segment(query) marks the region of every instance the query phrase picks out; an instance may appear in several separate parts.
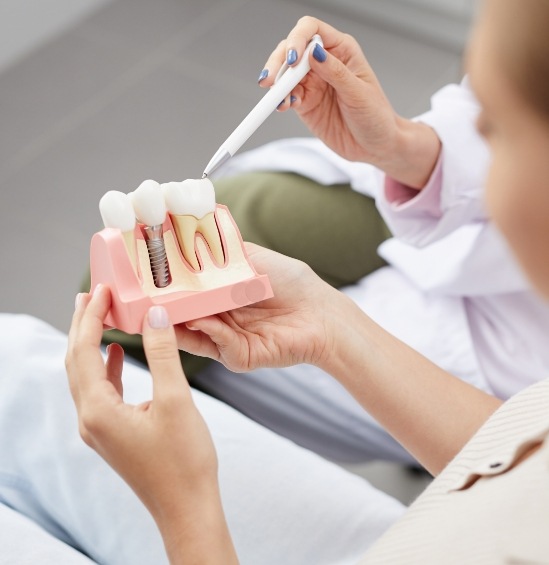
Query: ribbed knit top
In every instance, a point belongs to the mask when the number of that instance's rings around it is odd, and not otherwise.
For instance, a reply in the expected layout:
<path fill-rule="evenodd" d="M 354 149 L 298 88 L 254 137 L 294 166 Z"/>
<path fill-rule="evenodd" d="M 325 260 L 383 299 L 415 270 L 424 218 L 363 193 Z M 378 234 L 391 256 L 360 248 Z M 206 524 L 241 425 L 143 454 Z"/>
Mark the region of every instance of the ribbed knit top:
<path fill-rule="evenodd" d="M 372 546 L 359 564 L 424 564 L 449 565 L 454 564 L 549 563 L 549 378 L 529 387 L 506 402 L 496 411 L 454 459 L 411 506 L 407 513 Z"/>

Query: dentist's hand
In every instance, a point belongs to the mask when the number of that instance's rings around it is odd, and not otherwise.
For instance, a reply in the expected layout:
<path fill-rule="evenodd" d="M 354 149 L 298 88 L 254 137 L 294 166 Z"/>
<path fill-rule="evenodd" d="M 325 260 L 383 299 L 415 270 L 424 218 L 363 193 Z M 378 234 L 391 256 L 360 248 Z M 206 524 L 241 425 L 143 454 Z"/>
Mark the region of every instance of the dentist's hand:
<path fill-rule="evenodd" d="M 368 162 L 378 167 L 397 180 L 415 188 L 423 187 L 435 165 L 440 149 L 440 142 L 434 131 L 428 126 L 402 118 L 394 111 L 356 40 L 352 37 L 315 18 L 305 17 L 300 19 L 286 39 L 282 41 L 269 57 L 261 77 L 268 71 L 268 75 L 259 82 L 262 87 L 271 87 L 283 62 L 294 64 L 299 61 L 307 44 L 315 33 L 323 38 L 324 49 L 318 46 L 309 55 L 311 70 L 292 93 L 293 99 L 291 106 L 315 136 L 319 138 L 342 157 L 352 161 Z M 289 97 L 278 109 L 282 111 L 290 108 Z"/>
<path fill-rule="evenodd" d="M 153 381 L 153 399 L 137 406 L 126 404 L 123 399 L 122 371 L 124 350 L 116 343 L 109 346 L 107 359 L 104 363 L 100 350 L 103 322 L 110 306 L 109 288 L 99 286 L 91 297 L 86 294 L 80 295 L 71 326 L 66 364 L 70 387 L 78 412 L 80 432 L 85 442 L 100 454 L 122 477 L 136 493 L 154 517 L 162 534 L 170 560 L 175 564 L 183 554 L 189 563 L 234 563 L 236 559 L 222 510 L 217 481 L 217 457 L 210 434 L 202 417 L 194 405 L 189 387 L 181 366 L 174 332 L 163 307 L 152 307 L 143 327 L 143 343 Z"/>
<path fill-rule="evenodd" d="M 268 274 L 274 293 L 274 297 L 255 304 L 217 315 L 204 318 L 176 326 L 179 347 L 191 353 L 216 359 L 235 372 L 247 371 L 260 367 L 280 367 L 303 363 L 321 365 L 332 349 L 333 325 L 339 301 L 346 299 L 342 294 L 325 283 L 304 263 L 250 243 L 246 243 L 246 250 L 256 270 L 261 274 Z"/>

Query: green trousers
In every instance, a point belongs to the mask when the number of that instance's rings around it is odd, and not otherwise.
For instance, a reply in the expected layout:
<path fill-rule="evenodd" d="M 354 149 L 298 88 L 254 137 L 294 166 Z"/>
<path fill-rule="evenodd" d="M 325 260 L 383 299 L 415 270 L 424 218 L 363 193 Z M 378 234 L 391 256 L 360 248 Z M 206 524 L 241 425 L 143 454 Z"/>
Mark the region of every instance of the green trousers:
<path fill-rule="evenodd" d="M 250 173 L 214 181 L 217 203 L 227 205 L 244 239 L 304 261 L 325 281 L 337 288 L 353 283 L 382 266 L 385 262 L 376 254 L 377 246 L 391 235 L 376 208 L 373 200 L 352 190 L 348 185 L 325 186 L 295 174 L 287 173 L 262 173 Z M 117 342 L 122 345 L 127 354 L 146 363 L 140 335 L 127 335 L 119 330 L 111 330 L 104 333 L 103 343 Z M 190 378 L 210 361 L 182 352 L 181 356 L 186 375 Z M 89 274 L 83 288 L 89 289 Z"/>

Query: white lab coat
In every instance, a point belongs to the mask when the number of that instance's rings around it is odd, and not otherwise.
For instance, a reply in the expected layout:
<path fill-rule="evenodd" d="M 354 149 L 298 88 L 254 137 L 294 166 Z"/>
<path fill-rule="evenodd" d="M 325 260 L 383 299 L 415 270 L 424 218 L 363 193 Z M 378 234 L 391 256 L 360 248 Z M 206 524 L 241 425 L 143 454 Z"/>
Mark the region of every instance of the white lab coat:
<path fill-rule="evenodd" d="M 372 274 L 344 290 L 369 314 L 390 331 L 446 369 L 477 386 L 506 399 L 528 385 L 547 376 L 549 369 L 549 352 L 544 339 L 549 329 L 549 306 L 535 295 L 504 240 L 488 218 L 483 199 L 485 175 L 489 164 L 489 151 L 475 129 L 478 105 L 465 79 L 461 85 L 447 85 L 433 96 L 431 110 L 417 119 L 433 127 L 442 141 L 441 178 L 413 199 L 399 205 L 388 201 L 384 188 L 383 175 L 370 165 L 346 161 L 316 139 L 303 138 L 277 141 L 238 156 L 227 163 L 220 173 L 227 175 L 253 170 L 292 171 L 325 184 L 350 183 L 355 190 L 376 198 L 379 208 L 395 237 L 381 244 L 379 252 L 391 266 Z"/>

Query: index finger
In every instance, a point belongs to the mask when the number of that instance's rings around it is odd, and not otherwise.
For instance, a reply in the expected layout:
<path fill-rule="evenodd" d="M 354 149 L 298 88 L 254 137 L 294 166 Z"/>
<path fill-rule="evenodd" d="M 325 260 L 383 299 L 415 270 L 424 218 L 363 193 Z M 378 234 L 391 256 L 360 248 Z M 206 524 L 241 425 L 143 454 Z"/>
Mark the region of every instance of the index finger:
<path fill-rule="evenodd" d="M 273 85 L 277 74 L 281 67 L 286 62 L 292 66 L 299 62 L 304 52 L 307 45 L 315 34 L 319 34 L 322 39 L 325 50 L 339 46 L 344 40 L 346 35 L 330 25 L 316 18 L 310 16 L 306 16 L 299 19 L 297 23 L 288 35 L 286 39 L 280 42 L 270 55 L 264 67 L 264 71 L 268 71 L 267 76 L 260 81 L 261 87 L 269 87 Z M 292 50 L 296 55 L 289 55 Z"/>
<path fill-rule="evenodd" d="M 109 310 L 111 301 L 109 288 L 99 284 L 95 289 L 92 295 L 84 293 L 78 296 L 80 299 L 74 313 L 69 334 L 69 348 L 70 350 L 76 341 L 92 341 L 93 344 L 99 346 L 102 336 L 104 320 Z"/>
<path fill-rule="evenodd" d="M 103 329 L 103 322 L 109 310 L 111 301 L 109 288 L 101 286 L 97 286 L 91 299 L 85 294 L 81 299 L 74 315 L 69 336 L 69 341 L 66 361 L 66 365 L 70 383 L 73 388 L 87 388 L 97 380 L 96 372 L 105 367 L 99 350 Z"/>
<path fill-rule="evenodd" d="M 296 51 L 297 57 L 293 64 L 298 63 L 307 45 L 315 34 L 319 34 L 322 40 L 325 49 L 329 49 L 338 46 L 344 39 L 345 35 L 334 27 L 316 18 L 309 16 L 304 16 L 298 20 L 297 24 L 289 33 L 286 40 L 286 52 L 287 58 L 292 50 Z"/>

